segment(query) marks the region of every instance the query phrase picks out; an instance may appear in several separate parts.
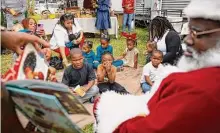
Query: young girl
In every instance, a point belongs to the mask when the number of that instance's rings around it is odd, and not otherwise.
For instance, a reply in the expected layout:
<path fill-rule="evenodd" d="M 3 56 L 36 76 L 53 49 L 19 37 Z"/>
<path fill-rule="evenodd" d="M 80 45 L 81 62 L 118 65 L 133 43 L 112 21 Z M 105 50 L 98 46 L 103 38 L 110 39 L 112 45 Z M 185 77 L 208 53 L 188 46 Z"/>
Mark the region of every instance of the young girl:
<path fill-rule="evenodd" d="M 113 57 L 111 53 L 107 52 L 104 52 L 102 56 L 102 64 L 99 65 L 97 70 L 97 74 L 98 86 L 100 93 L 102 93 L 108 90 L 112 90 L 121 93 L 128 93 L 124 87 L 119 84 L 115 82 L 116 76 L 116 72 L 117 70 L 115 66 L 111 64 L 113 63 Z"/>
<path fill-rule="evenodd" d="M 157 46 L 155 41 L 148 41 L 146 46 L 146 50 L 144 54 L 146 55 L 146 64 L 150 62 L 151 60 L 152 52 L 155 50 L 157 50 Z"/>
<path fill-rule="evenodd" d="M 124 52 L 122 56 L 117 59 L 122 59 L 123 61 L 123 65 L 126 66 L 130 67 L 137 68 L 138 64 L 138 55 L 139 51 L 138 50 L 135 46 L 136 46 L 136 41 L 137 40 L 133 39 L 128 38 L 127 41 L 127 47 Z"/>
<path fill-rule="evenodd" d="M 93 66 L 93 61 L 94 63 L 96 56 L 95 58 L 95 54 L 93 50 L 92 51 L 93 44 L 94 43 L 90 41 L 86 41 L 83 45 L 82 47 L 83 55 L 85 60 L 89 65 Z"/>
<path fill-rule="evenodd" d="M 100 38 L 101 45 L 98 46 L 96 52 L 97 50 L 96 61 L 94 63 L 94 68 L 98 68 L 98 66 L 101 62 L 101 58 L 103 54 L 103 53 L 108 52 L 112 54 L 113 56 L 113 47 L 109 44 L 110 40 L 110 37 L 106 34 L 102 34 L 101 36 L 101 40 Z M 121 60 L 114 60 L 114 58 L 112 64 L 116 67 L 121 67 L 123 65 L 123 61 Z"/>

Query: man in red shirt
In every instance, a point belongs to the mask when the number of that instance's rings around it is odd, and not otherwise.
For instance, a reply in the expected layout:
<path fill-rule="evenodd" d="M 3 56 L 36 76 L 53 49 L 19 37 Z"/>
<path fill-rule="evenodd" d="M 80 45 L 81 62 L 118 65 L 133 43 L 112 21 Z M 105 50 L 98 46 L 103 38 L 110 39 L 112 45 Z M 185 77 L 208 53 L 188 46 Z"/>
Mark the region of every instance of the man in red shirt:
<path fill-rule="evenodd" d="M 220 0 L 191 0 L 191 3 L 185 8 L 184 12 L 189 18 L 189 30 L 190 32 L 184 40 L 187 46 L 186 51 L 179 61 L 177 67 L 171 66 L 164 67 L 169 68 L 175 72 L 168 74 L 169 69 L 165 69 L 165 78 L 153 85 L 151 92 L 141 96 L 123 95 L 116 94 L 113 92 L 107 92 L 101 95 L 100 99 L 95 102 L 94 111 L 96 118 L 96 132 L 99 133 L 177 133 L 220 133 L 220 12 Z"/>
<path fill-rule="evenodd" d="M 132 30 L 131 24 L 134 16 L 134 0 L 122 0 L 122 8 L 124 9 L 123 22 L 123 27 L 122 31 L 123 31 L 122 33 L 123 35 L 126 30 L 126 26 L 128 26 L 128 32 L 130 33 Z"/>

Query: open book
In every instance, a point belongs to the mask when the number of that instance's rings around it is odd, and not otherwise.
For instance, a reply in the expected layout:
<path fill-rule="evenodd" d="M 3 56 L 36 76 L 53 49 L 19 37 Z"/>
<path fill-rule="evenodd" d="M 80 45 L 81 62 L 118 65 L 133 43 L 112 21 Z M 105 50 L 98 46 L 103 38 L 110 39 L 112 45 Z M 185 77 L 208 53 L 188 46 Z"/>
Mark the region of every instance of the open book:
<path fill-rule="evenodd" d="M 48 69 L 48 65 L 45 61 L 44 55 L 38 52 L 32 44 L 28 44 L 25 46 L 24 53 L 22 55 L 18 70 L 17 78 L 18 80 L 27 79 L 37 79 L 44 80 L 44 82 L 47 78 Z"/>
<path fill-rule="evenodd" d="M 17 80 L 13 81 L 6 82 L 6 89 L 9 90 L 11 96 L 17 108 L 41 131 L 47 133 L 78 133 L 82 131 L 70 118 L 70 114 L 72 119 L 74 115 L 90 115 L 83 105 L 78 101 L 74 95 L 70 92 L 68 87 L 62 84 L 50 82 L 47 82 L 39 80 Z"/>

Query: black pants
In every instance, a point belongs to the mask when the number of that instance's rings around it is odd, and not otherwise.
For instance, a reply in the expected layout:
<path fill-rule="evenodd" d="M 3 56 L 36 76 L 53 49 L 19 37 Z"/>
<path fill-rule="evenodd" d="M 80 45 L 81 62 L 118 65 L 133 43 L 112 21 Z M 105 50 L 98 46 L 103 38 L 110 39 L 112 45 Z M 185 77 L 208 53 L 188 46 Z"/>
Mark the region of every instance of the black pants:
<path fill-rule="evenodd" d="M 129 93 L 124 87 L 119 84 L 115 82 L 113 83 L 99 83 L 98 86 L 100 94 L 104 93 L 102 92 L 110 91 L 114 91 L 118 93 L 124 94 L 128 94 Z"/>

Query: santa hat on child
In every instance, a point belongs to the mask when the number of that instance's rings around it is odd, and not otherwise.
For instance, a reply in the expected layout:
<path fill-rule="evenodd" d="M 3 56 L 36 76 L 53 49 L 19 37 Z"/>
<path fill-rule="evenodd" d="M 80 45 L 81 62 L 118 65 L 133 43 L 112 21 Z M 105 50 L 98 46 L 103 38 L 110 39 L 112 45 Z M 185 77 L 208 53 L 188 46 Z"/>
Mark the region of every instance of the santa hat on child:
<path fill-rule="evenodd" d="M 136 41 L 137 37 L 137 34 L 135 33 L 131 34 L 127 34 L 125 35 L 126 39 L 127 39 L 131 40 Z"/>
<path fill-rule="evenodd" d="M 216 20 L 220 21 L 220 0 L 191 0 L 190 4 L 184 9 L 184 13 L 185 13 L 187 17 L 192 18 L 202 18 L 207 19 Z"/>

